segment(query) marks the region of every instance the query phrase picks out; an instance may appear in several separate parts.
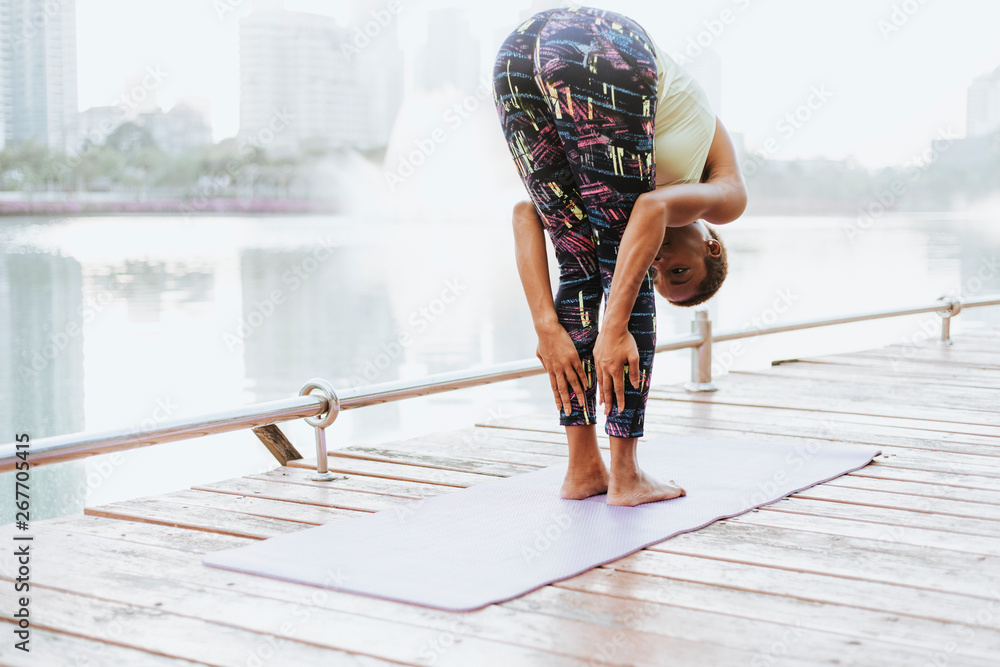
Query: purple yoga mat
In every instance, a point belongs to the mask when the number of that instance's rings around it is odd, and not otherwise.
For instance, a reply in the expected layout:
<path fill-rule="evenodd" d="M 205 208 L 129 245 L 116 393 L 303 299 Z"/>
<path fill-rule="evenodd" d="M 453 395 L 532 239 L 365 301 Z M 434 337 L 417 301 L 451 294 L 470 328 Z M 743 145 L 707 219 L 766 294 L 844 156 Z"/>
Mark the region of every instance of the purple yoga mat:
<path fill-rule="evenodd" d="M 818 441 L 792 445 L 760 441 L 671 435 L 640 440 L 638 451 L 639 466 L 658 479 L 675 479 L 688 493 L 684 497 L 632 507 L 608 506 L 604 494 L 583 500 L 565 500 L 558 497 L 566 463 L 507 478 L 498 479 L 357 518 L 344 519 L 237 548 L 207 554 L 203 560 L 206 565 L 451 611 L 467 611 L 517 597 L 549 583 L 565 579 L 681 533 L 696 530 L 722 518 L 735 516 L 867 465 L 880 451 L 877 447 Z"/>

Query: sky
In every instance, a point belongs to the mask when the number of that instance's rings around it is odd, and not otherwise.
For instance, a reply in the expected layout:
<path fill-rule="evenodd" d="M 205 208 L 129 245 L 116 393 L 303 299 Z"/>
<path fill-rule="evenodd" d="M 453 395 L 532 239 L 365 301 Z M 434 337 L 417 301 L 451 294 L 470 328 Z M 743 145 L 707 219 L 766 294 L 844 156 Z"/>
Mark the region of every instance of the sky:
<path fill-rule="evenodd" d="M 721 101 L 715 111 L 729 131 L 743 133 L 748 150 L 763 150 L 777 159 L 812 158 L 852 159 L 867 169 L 917 160 L 933 138 L 965 136 L 967 90 L 974 78 L 1000 67 L 1000 1 L 983 0 L 713 0 L 697 2 L 622 0 L 586 3 L 626 14 L 641 23 L 663 49 L 678 59 L 696 75 L 717 55 L 721 66 Z M 250 12 L 252 0 L 77 0 L 79 109 L 119 101 L 126 76 L 151 66 L 166 74 L 157 91 L 159 105 L 167 110 L 184 95 L 210 99 L 214 139 L 235 135 L 239 125 L 238 20 Z M 408 64 L 425 37 L 427 11 L 447 7 L 464 7 L 481 45 L 482 71 L 487 73 L 498 45 L 527 9 L 554 6 L 527 0 L 400 0 L 399 31 Z M 327 14 L 346 22 L 351 8 L 349 0 L 285 0 L 287 9 Z M 698 54 L 699 45 L 709 48 L 708 55 Z M 389 3 L 372 0 L 375 7 Z"/>

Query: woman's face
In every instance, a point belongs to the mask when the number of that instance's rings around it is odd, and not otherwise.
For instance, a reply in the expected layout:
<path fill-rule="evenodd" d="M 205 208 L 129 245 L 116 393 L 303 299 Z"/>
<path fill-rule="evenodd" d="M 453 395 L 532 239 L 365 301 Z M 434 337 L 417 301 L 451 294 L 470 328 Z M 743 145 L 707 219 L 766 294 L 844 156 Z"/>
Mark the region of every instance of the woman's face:
<path fill-rule="evenodd" d="M 657 273 L 653 286 L 663 297 L 672 302 L 682 302 L 694 296 L 698 287 L 706 277 L 705 256 L 709 255 L 717 257 L 721 255 L 722 249 L 718 241 L 712 238 L 703 222 L 699 220 L 684 227 L 667 227 L 661 246 L 652 264 Z"/>

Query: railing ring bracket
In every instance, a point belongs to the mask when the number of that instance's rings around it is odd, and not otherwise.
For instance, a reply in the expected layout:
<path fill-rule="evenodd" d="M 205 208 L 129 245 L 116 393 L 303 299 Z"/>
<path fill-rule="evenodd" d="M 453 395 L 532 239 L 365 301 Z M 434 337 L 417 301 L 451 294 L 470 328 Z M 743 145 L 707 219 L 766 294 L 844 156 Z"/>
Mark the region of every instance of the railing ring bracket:
<path fill-rule="evenodd" d="M 960 297 L 956 296 L 943 296 L 937 300 L 948 303 L 948 310 L 938 311 L 937 314 L 944 319 L 949 319 L 958 315 L 962 309 L 962 301 Z"/>
<path fill-rule="evenodd" d="M 335 421 L 340 411 L 340 401 L 332 384 L 325 380 L 320 378 L 315 378 L 308 381 L 302 388 L 299 393 L 300 396 L 308 395 L 316 391 L 326 400 L 327 406 L 327 410 L 322 414 L 316 416 L 303 418 L 305 422 L 310 425 L 322 429 L 328 427 Z"/>

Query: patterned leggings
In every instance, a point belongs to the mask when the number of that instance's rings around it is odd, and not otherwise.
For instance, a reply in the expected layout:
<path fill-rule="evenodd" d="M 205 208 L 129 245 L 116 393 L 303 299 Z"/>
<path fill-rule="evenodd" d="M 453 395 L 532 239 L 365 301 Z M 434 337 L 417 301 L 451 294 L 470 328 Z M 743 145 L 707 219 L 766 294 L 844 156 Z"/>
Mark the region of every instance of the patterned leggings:
<path fill-rule="evenodd" d="M 657 69 L 652 45 L 642 27 L 626 17 L 597 8 L 545 10 L 533 16 L 510 35 L 500 49 L 493 72 L 494 97 L 504 134 L 520 175 L 553 244 L 560 271 L 560 282 L 554 305 L 560 322 L 573 340 L 588 376 L 584 406 L 574 392 L 571 415 L 560 414 L 561 426 L 596 423 L 596 379 L 593 356 L 602 290 L 607 303 L 619 245 L 637 196 L 655 188 L 654 126 L 657 98 Z M 656 337 L 654 293 L 651 274 L 647 272 L 627 325 L 636 342 L 641 365 L 638 389 L 625 378 L 625 406 L 614 403 L 604 426 L 607 435 L 626 438 L 642 436 Z"/>

